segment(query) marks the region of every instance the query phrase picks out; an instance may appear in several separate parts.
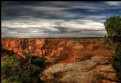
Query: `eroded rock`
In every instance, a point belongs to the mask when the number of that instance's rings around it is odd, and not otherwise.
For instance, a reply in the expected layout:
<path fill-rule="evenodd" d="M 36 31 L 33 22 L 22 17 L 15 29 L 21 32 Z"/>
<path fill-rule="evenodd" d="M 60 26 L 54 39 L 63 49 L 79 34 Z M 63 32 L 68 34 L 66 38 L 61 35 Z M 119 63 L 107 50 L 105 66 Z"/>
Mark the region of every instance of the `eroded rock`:
<path fill-rule="evenodd" d="M 70 63 L 67 64 L 65 63 L 56 64 L 44 70 L 41 76 L 39 77 L 42 78 L 44 76 L 46 76 L 48 72 L 52 74 L 54 76 L 51 80 L 52 83 L 60 83 L 58 82 L 63 83 L 107 83 L 105 82 L 110 83 L 116 82 L 117 78 L 116 80 L 116 74 L 114 70 L 111 66 L 108 61 L 110 61 L 110 58 L 105 57 L 101 57 L 97 56 L 99 57 L 95 56 L 97 57 L 93 57 L 90 59 L 85 61 Z M 44 79 L 40 79 L 46 83 L 49 79 L 45 78 L 47 79 L 42 80 Z M 99 80 L 100 78 L 100 82 Z M 104 63 L 101 63 L 102 62 Z"/>

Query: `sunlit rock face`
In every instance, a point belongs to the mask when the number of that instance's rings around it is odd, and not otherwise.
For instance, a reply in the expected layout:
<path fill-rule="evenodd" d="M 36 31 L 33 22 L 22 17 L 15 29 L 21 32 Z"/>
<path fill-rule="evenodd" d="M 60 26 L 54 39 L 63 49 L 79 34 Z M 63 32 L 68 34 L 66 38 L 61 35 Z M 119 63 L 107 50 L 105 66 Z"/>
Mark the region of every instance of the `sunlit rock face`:
<path fill-rule="evenodd" d="M 27 39 L 18 38 L 14 39 L 4 38 L 2 40 L 2 45 L 4 49 L 14 52 L 14 53 L 19 55 L 23 57 L 24 56 L 29 53 L 35 56 L 41 56 L 39 57 L 43 56 L 56 57 L 60 58 L 57 60 L 63 62 L 62 60 L 64 60 L 66 62 L 75 62 L 80 60 L 84 60 L 86 55 L 91 56 L 101 55 L 104 56 L 110 56 L 112 55 L 111 51 L 109 51 L 105 49 L 104 50 L 103 41 L 102 39 L 81 39 L 83 38 L 79 39 L 62 39 L 58 38 L 54 39 L 50 38 L 52 39 L 47 38 L 49 39 L 29 39 L 31 38 Z M 84 57 L 80 57 L 80 55 L 84 55 Z"/>
<path fill-rule="evenodd" d="M 43 56 L 44 52 L 45 54 L 45 48 L 44 50 L 42 49 L 45 43 L 45 39 L 2 39 L 2 44 L 4 49 L 6 49 L 10 51 L 12 51 L 17 54 L 21 56 L 24 56 L 25 54 L 32 53 L 33 55 L 42 56 Z"/>
<path fill-rule="evenodd" d="M 40 80 L 44 81 L 42 82 L 45 83 L 117 83 L 116 71 L 113 68 L 111 64 L 111 58 L 109 57 L 95 56 L 93 57 L 88 60 L 83 61 L 79 62 L 69 63 L 68 64 L 64 63 L 56 64 L 50 67 L 45 69 L 40 76 Z"/>

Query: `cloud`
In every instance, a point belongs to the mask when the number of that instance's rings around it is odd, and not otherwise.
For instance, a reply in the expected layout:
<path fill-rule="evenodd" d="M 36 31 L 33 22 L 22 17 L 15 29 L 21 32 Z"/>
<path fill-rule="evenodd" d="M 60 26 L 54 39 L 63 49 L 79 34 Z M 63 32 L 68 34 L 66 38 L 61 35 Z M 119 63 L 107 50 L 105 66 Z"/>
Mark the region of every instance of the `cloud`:
<path fill-rule="evenodd" d="M 98 22 L 96 22 L 92 20 L 86 20 L 82 19 L 81 21 L 81 19 L 73 20 L 65 21 L 67 20 L 58 20 L 54 19 L 56 20 L 53 20 L 49 19 L 51 20 L 47 19 L 31 19 L 27 20 L 28 19 L 24 20 L 18 20 L 4 21 L 2 23 L 2 27 L 17 28 L 29 28 L 27 29 L 34 28 L 32 29 L 39 28 L 47 28 L 51 29 L 55 27 L 56 25 L 58 27 L 59 26 L 71 28 L 81 28 L 93 30 L 91 29 L 94 29 L 88 26 L 94 26 L 92 27 L 96 26 L 97 28 L 95 29 L 99 30 L 103 29 L 103 24 L 102 24 Z"/>
<path fill-rule="evenodd" d="M 111 7 L 111 3 L 119 4 L 120 2 L 121 1 L 116 2 L 106 1 L 108 2 L 103 1 L 95 2 L 84 2 L 86 1 L 80 2 L 77 1 L 73 2 L 69 1 L 71 2 L 59 1 L 51 1 L 43 2 L 45 1 L 39 2 L 35 2 L 31 1 L 33 2 L 20 2 L 22 3 L 16 2 L 6 2 L 2 3 L 3 7 L 2 5 L 2 18 L 5 19 L 9 19 L 7 18 L 14 19 L 14 18 L 17 19 L 19 18 L 17 17 L 21 18 L 23 16 L 31 16 L 39 18 L 43 18 L 47 19 L 47 18 L 51 19 L 55 18 L 53 19 L 75 19 L 80 18 L 80 19 L 89 15 L 101 14 L 105 15 L 108 13 L 103 13 L 104 10 L 107 10 L 118 9 L 116 8 L 121 9 L 121 5 L 116 5 L 118 6 L 112 5 Z"/>
<path fill-rule="evenodd" d="M 99 15 L 101 16 L 97 15 L 90 15 L 84 18 L 87 19 L 105 19 L 106 17 L 107 16 L 103 16 Z"/>
<path fill-rule="evenodd" d="M 10 36 L 13 37 L 18 37 L 23 36 L 21 37 L 27 36 L 27 37 L 31 36 L 38 37 L 42 37 L 47 36 L 45 37 L 53 36 L 51 37 L 64 36 L 71 36 L 75 35 L 79 36 L 95 36 L 101 36 L 106 34 L 105 31 L 103 23 L 105 20 L 107 18 L 111 16 L 118 15 L 120 15 L 121 7 L 121 1 L 108 1 L 88 2 L 84 1 L 80 2 L 76 1 L 75 2 L 71 1 L 70 2 L 62 1 L 44 1 L 40 2 L 30 1 L 31 2 L 25 1 L 20 1 L 22 2 L 14 1 L 11 2 L 7 1 L 3 1 L 2 4 L 2 37 Z M 90 32 L 86 32 L 83 30 L 86 30 Z M 93 33 L 92 31 L 96 30 Z M 98 34 L 97 32 L 98 30 Z"/>
<path fill-rule="evenodd" d="M 52 34 L 50 35 L 54 37 L 58 34 L 62 34 L 62 32 L 64 36 L 64 33 L 66 37 L 67 35 L 65 34 L 71 34 L 68 36 L 73 36 L 73 33 L 76 33 L 77 35 L 81 33 L 81 32 L 86 30 L 89 31 L 95 31 L 93 30 L 100 31 L 105 31 L 103 24 L 99 23 L 100 22 L 95 22 L 91 20 L 72 20 L 68 21 L 62 20 L 54 20 L 42 19 L 38 19 L 32 20 L 34 19 L 30 20 L 31 19 L 27 20 L 19 20 L 3 21 L 2 24 L 2 35 L 3 37 L 7 36 L 11 37 L 14 36 L 18 37 L 22 35 L 23 34 L 25 34 L 27 36 L 31 36 L 44 37 L 46 33 L 46 37 L 48 33 L 49 34 Z M 49 35 L 48 36 L 49 38 Z"/>
<path fill-rule="evenodd" d="M 121 2 L 119 1 L 106 1 L 105 3 L 111 6 L 120 6 L 121 8 Z"/>

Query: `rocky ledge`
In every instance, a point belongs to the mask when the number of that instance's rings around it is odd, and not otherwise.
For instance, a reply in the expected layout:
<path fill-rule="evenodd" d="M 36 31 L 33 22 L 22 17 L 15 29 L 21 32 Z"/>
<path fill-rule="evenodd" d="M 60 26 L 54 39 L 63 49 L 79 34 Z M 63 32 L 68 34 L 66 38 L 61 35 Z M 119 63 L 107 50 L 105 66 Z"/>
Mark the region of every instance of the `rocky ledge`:
<path fill-rule="evenodd" d="M 114 69 L 112 68 L 111 63 L 111 58 L 107 57 L 93 56 L 95 57 L 93 57 L 88 60 L 83 61 L 79 62 L 69 63 L 64 63 L 56 64 L 44 70 L 42 74 L 40 76 L 40 80 L 44 82 L 42 83 L 117 83 L 116 73 Z"/>

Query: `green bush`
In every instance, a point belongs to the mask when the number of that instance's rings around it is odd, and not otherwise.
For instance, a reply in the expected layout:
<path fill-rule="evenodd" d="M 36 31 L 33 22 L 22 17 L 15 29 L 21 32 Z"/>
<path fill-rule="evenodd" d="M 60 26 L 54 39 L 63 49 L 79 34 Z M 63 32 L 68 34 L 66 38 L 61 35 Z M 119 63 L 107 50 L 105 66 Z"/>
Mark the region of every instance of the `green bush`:
<path fill-rule="evenodd" d="M 103 44 L 106 49 L 111 50 L 113 46 L 113 44 L 111 40 L 106 36 L 104 36 L 104 40 Z"/>
<path fill-rule="evenodd" d="M 119 71 L 121 70 L 121 60 L 120 62 L 121 58 L 121 53 L 117 52 L 115 52 L 115 54 L 113 56 L 113 63 L 114 61 L 113 65 L 116 70 Z"/>
<path fill-rule="evenodd" d="M 113 56 L 113 66 L 117 73 L 117 77 L 118 77 L 120 81 L 121 79 L 121 52 L 115 52 L 115 54 Z"/>
<path fill-rule="evenodd" d="M 113 59 L 113 63 L 112 64 L 117 73 L 117 76 L 119 80 L 119 83 L 121 83 L 121 16 L 113 16 L 111 17 L 106 19 L 105 23 L 104 21 L 105 28 L 107 32 L 107 37 L 105 37 L 106 41 L 110 44 L 108 45 L 114 44 L 115 46 L 115 52 L 112 58 Z"/>
<path fill-rule="evenodd" d="M 42 72 L 43 68 L 41 68 L 35 65 L 22 62 L 20 58 L 17 56 L 11 56 L 11 57 L 6 59 L 2 59 L 1 64 L 1 74 L 2 78 L 8 80 L 9 82 L 13 82 L 14 79 L 14 82 L 27 83 L 37 83 L 39 81 L 38 77 L 41 72 Z"/>

